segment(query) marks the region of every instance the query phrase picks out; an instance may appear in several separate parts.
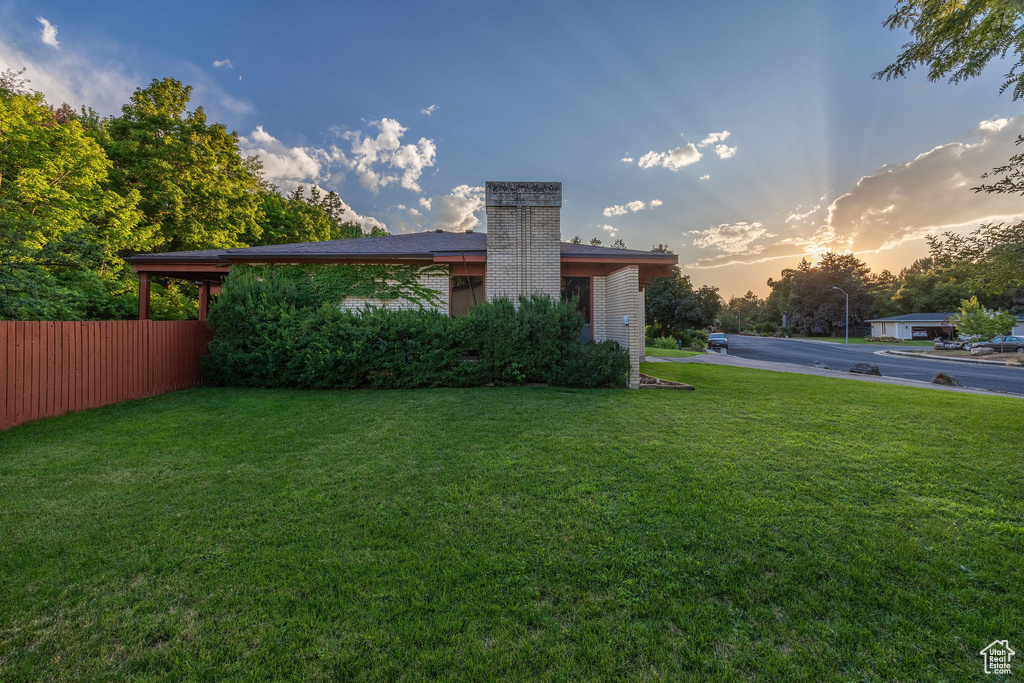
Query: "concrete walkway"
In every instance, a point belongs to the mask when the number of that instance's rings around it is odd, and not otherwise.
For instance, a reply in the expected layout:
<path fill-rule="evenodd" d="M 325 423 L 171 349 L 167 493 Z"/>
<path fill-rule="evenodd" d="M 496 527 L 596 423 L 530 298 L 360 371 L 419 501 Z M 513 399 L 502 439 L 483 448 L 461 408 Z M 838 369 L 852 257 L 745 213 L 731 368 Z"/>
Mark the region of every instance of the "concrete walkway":
<path fill-rule="evenodd" d="M 686 358 L 674 358 L 646 356 L 647 362 L 671 362 L 713 364 L 798 374 L 822 376 L 857 381 L 877 383 L 991 396 L 1004 396 L 1012 398 L 1024 399 L 1024 395 L 961 387 L 954 387 L 907 379 L 863 375 L 836 370 L 827 370 L 806 366 L 784 363 L 751 360 L 732 356 L 724 356 L 717 353 L 703 353 L 699 355 Z"/>

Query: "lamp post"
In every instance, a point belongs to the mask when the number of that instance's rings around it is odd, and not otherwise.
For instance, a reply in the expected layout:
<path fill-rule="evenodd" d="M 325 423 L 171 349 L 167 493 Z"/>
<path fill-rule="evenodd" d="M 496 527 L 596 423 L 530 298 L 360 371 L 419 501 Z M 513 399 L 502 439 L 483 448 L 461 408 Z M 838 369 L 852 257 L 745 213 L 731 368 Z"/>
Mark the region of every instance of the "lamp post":
<path fill-rule="evenodd" d="M 846 299 L 846 321 L 845 325 L 846 335 L 846 340 L 847 345 L 849 340 L 849 297 L 847 293 L 843 290 L 837 286 L 833 286 L 832 289 L 840 291 L 845 295 Z"/>

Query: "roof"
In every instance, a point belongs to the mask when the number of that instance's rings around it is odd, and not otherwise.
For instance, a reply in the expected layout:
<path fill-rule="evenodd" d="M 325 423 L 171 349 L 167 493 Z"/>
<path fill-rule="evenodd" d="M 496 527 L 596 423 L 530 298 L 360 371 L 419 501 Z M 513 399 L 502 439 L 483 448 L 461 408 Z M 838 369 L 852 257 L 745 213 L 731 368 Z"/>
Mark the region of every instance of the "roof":
<path fill-rule="evenodd" d="M 937 322 L 941 323 L 954 316 L 959 315 L 955 312 L 953 313 L 912 313 L 901 315 L 867 320 L 866 322 Z M 1016 319 L 1024 321 L 1024 315 L 1018 315 Z"/>
<path fill-rule="evenodd" d="M 397 235 L 225 249 L 147 254 L 128 257 L 128 261 L 136 264 L 147 263 L 174 263 L 184 261 L 226 262 L 290 258 L 312 259 L 357 258 L 431 258 L 436 255 L 449 254 L 486 254 L 487 235 L 481 232 L 457 232 L 433 231 Z M 581 257 L 589 259 L 619 259 L 632 257 L 650 259 L 661 259 L 674 264 L 677 260 L 676 255 L 661 252 L 623 249 L 561 242 L 562 257 Z"/>
<path fill-rule="evenodd" d="M 866 322 L 944 322 L 957 313 L 910 313 L 902 315 L 867 320 Z"/>

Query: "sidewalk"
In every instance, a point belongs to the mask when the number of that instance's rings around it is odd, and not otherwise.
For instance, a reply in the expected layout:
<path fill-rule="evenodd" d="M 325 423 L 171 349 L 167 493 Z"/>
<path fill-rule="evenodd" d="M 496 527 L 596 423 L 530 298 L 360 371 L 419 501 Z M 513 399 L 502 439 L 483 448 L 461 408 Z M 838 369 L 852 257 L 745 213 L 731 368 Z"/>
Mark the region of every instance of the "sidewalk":
<path fill-rule="evenodd" d="M 836 370 L 827 370 L 795 364 L 751 360 L 732 356 L 724 356 L 714 353 L 704 353 L 700 355 L 687 358 L 660 358 L 648 355 L 647 362 L 669 362 L 713 364 L 780 372 L 828 377 L 857 381 L 878 383 L 992 396 L 1004 396 L 1013 398 L 1024 399 L 1024 395 L 992 391 L 963 387 L 956 387 L 934 384 L 924 381 L 859 374 Z"/>

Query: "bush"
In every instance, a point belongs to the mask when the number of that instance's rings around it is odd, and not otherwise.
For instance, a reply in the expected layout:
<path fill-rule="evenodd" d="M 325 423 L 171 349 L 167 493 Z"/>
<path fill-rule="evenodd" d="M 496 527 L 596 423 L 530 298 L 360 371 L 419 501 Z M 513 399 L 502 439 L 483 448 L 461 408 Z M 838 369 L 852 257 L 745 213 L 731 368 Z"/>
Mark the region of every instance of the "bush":
<path fill-rule="evenodd" d="M 893 343 L 902 343 L 903 340 L 899 338 L 890 336 L 867 336 L 863 338 L 865 342 L 879 342 L 892 344 Z"/>
<path fill-rule="evenodd" d="M 584 320 L 574 304 L 544 297 L 520 298 L 518 310 L 508 299 L 479 304 L 465 316 L 455 318 L 436 312 L 367 308 L 359 313 L 341 310 L 316 296 L 311 287 L 293 278 L 260 277 L 241 271 L 228 278 L 222 293 L 211 309 L 208 323 L 215 334 L 203 366 L 208 380 L 215 384 L 260 387 L 290 387 L 326 389 L 447 387 L 478 386 L 488 383 L 545 382 L 565 386 L 588 387 L 623 384 L 629 370 L 628 353 L 613 342 L 587 343 L 577 342 Z"/>
<path fill-rule="evenodd" d="M 646 346 L 659 349 L 679 349 L 679 341 L 672 337 L 662 337 L 651 340 Z"/>

